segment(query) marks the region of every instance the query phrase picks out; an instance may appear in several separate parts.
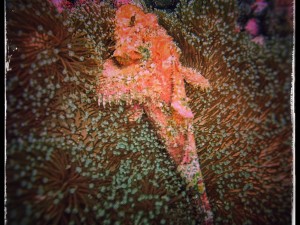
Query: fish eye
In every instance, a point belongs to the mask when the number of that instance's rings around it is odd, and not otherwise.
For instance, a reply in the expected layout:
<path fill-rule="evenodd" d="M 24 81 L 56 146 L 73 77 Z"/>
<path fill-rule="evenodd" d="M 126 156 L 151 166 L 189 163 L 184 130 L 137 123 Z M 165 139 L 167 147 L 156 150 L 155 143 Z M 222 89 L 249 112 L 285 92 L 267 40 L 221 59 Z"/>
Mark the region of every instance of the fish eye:
<path fill-rule="evenodd" d="M 136 15 L 132 15 L 134 16 L 131 16 L 129 24 L 130 27 L 134 26 L 135 24 Z"/>

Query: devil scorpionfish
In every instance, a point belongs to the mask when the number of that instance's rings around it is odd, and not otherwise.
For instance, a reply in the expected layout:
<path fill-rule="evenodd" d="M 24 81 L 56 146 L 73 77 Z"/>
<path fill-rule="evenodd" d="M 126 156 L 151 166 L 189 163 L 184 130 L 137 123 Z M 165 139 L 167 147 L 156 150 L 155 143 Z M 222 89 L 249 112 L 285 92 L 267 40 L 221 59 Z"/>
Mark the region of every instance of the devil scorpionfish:
<path fill-rule="evenodd" d="M 117 9 L 115 20 L 116 24 L 115 33 L 116 43 L 115 50 L 111 58 L 104 63 L 102 73 L 99 77 L 99 83 L 97 91 L 99 98 L 97 103 L 105 105 L 106 103 L 123 101 L 132 106 L 131 110 L 136 113 L 132 114 L 131 120 L 137 120 L 144 111 L 153 124 L 159 136 L 164 143 L 169 155 L 176 164 L 178 171 L 188 184 L 188 186 L 194 187 L 200 198 L 196 203 L 198 208 L 205 216 L 204 224 L 212 224 L 213 218 L 209 202 L 207 196 L 198 158 L 193 130 L 193 113 L 188 105 L 188 99 L 185 91 L 184 80 L 194 86 L 199 87 L 204 90 L 210 87 L 208 80 L 206 79 L 195 70 L 182 66 L 179 60 L 180 51 L 173 41 L 173 40 L 159 24 L 156 15 L 149 13 L 144 13 L 142 9 L 132 4 L 124 4 Z"/>

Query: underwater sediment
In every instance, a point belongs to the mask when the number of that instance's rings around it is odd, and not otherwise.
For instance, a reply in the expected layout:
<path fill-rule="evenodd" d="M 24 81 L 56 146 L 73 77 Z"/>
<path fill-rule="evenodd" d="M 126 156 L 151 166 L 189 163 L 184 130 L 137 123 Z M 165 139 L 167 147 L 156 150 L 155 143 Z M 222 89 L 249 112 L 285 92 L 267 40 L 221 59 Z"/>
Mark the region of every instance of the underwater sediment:
<path fill-rule="evenodd" d="M 115 49 L 115 22 L 116 9 L 111 1 L 87 1 L 60 12 L 48 1 L 10 0 L 6 2 L 7 24 L 7 45 L 10 69 L 6 74 L 7 120 L 6 119 L 7 155 L 6 175 L 7 181 L 7 224 L 196 224 L 199 220 L 193 201 L 194 196 L 178 172 L 175 164 L 168 154 L 166 146 L 149 117 L 144 113 L 136 120 L 131 120 L 132 107 L 124 101 L 99 106 L 96 88 L 99 84 L 98 77 L 102 74 L 104 62 L 113 56 Z M 181 1 L 173 7 L 176 1 L 162 1 L 166 6 L 159 6 L 157 1 L 144 1 L 143 10 L 157 15 L 159 25 L 164 28 L 180 50 L 180 61 L 182 65 L 196 69 L 209 81 L 211 88 L 206 91 L 185 83 L 186 94 L 189 99 L 188 105 L 194 115 L 193 122 L 196 147 L 207 194 L 212 210 L 215 224 L 291 224 L 292 200 L 292 143 L 291 96 L 293 31 L 283 24 L 271 28 L 263 46 L 252 42 L 248 33 L 234 31 L 239 12 L 236 1 Z M 276 17 L 270 12 L 268 21 L 276 21 Z"/>

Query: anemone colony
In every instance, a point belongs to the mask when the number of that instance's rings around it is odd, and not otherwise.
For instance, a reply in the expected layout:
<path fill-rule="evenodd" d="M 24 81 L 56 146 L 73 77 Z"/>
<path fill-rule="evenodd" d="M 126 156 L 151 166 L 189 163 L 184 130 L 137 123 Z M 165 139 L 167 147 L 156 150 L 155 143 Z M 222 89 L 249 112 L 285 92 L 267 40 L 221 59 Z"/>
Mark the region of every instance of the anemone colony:
<path fill-rule="evenodd" d="M 99 83 L 97 79 L 102 72 L 104 61 L 111 57 L 115 49 L 115 8 L 111 1 L 88 1 L 60 13 L 50 2 L 39 0 L 11 0 L 6 3 L 8 50 L 10 69 L 6 74 L 7 118 L 6 122 L 7 152 L 6 174 L 7 180 L 7 224 L 194 224 L 198 221 L 202 221 L 193 205 L 194 196 L 176 170 L 176 166 L 167 153 L 167 149 L 147 115 L 143 114 L 138 120 L 132 120 L 132 108 L 123 102 L 98 106 L 96 88 Z M 174 40 L 181 51 L 180 61 L 184 66 L 197 69 L 209 80 L 211 87 L 207 92 L 185 83 L 189 105 L 194 115 L 193 123 L 196 145 L 206 188 L 216 224 L 291 224 L 292 198 L 292 126 L 290 109 L 292 60 L 292 29 L 286 29 L 291 24 L 285 24 L 284 35 L 273 27 L 263 47 L 251 42 L 248 34 L 234 31 L 239 9 L 235 1 L 159 1 L 148 0 L 141 3 L 145 12 L 156 13 L 160 24 Z M 164 10 L 164 5 L 173 5 L 170 10 Z"/>

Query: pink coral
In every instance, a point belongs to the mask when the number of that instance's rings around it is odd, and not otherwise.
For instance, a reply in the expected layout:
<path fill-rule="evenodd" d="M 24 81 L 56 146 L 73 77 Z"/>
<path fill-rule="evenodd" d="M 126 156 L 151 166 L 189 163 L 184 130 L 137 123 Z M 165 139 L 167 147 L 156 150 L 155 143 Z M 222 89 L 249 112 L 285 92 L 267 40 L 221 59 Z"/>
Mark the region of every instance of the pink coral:
<path fill-rule="evenodd" d="M 71 8 L 72 6 L 72 5 L 69 1 L 65 0 L 48 0 L 53 3 L 53 4 L 60 13 L 65 9 L 67 8 Z"/>
<path fill-rule="evenodd" d="M 197 189 L 203 202 L 200 206 L 203 211 L 207 216 L 206 221 L 209 225 L 212 221 L 212 217 L 202 178 L 194 137 L 192 126 L 192 121 L 194 116 L 188 105 L 188 99 L 185 91 L 184 80 L 193 85 L 205 89 L 210 87 L 208 80 L 193 69 L 182 66 L 179 60 L 180 52 L 170 37 L 163 28 L 159 26 L 156 16 L 150 13 L 146 14 L 138 7 L 130 4 L 123 5 L 117 10 L 115 19 L 116 23 L 115 35 L 116 37 L 116 49 L 112 58 L 107 60 L 104 64 L 104 68 L 99 80 L 98 92 L 99 96 L 99 104 L 105 104 L 108 102 L 117 102 L 121 100 L 126 101 L 129 105 L 134 101 L 139 103 L 140 107 L 136 105 L 132 107 L 131 119 L 139 118 L 143 110 L 151 120 L 156 128 L 159 135 L 164 142 L 169 154 L 178 166 L 178 170 L 188 183 Z"/>
<path fill-rule="evenodd" d="M 268 3 L 266 2 L 264 1 L 266 0 L 256 0 L 255 3 L 253 3 L 251 7 L 254 11 L 254 12 L 258 13 L 263 11 L 264 10 L 268 7 Z"/>
<path fill-rule="evenodd" d="M 63 10 L 63 0 L 51 0 L 51 1 L 56 8 L 57 8 L 58 12 L 62 12 Z"/>
<path fill-rule="evenodd" d="M 245 28 L 252 36 L 254 36 L 258 35 L 259 31 L 259 29 L 257 21 L 255 18 L 253 18 L 249 20 L 246 25 Z"/>
<path fill-rule="evenodd" d="M 252 39 L 253 42 L 260 45 L 264 45 L 265 41 L 265 39 L 263 35 L 258 35 L 260 36 L 256 36 L 256 37 Z"/>

